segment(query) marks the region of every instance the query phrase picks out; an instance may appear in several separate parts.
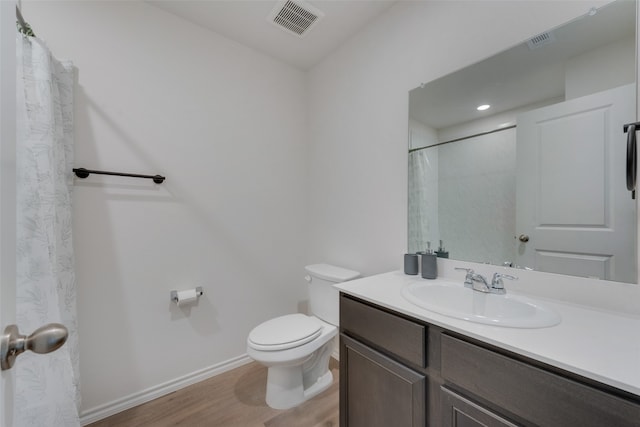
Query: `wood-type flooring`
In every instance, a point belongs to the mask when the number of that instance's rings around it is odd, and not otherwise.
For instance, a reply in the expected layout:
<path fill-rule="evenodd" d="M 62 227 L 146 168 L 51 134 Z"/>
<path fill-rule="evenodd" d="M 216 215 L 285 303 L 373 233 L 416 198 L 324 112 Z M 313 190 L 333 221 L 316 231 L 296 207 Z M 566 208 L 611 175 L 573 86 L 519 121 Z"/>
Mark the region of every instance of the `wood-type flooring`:
<path fill-rule="evenodd" d="M 338 362 L 331 358 L 331 370 L 335 380 L 328 390 L 296 407 L 288 410 L 276 410 L 266 406 L 265 399 L 267 368 L 255 362 L 250 363 L 138 406 L 93 423 L 88 427 L 158 427 L 175 426 L 198 427 L 253 427 L 339 427 L 338 414 L 339 397 L 338 376 Z"/>

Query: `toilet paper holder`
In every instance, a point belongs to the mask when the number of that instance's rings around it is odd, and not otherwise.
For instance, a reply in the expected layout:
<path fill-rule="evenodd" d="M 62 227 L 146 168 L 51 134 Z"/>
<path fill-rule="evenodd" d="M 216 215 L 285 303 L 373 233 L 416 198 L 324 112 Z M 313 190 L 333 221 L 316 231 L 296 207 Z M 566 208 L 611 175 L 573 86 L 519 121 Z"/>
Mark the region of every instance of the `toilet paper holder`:
<path fill-rule="evenodd" d="M 178 291 L 173 289 L 170 293 L 170 297 L 172 302 L 178 303 L 179 301 L 178 295 Z M 199 286 L 195 288 L 196 293 L 196 297 L 198 298 L 203 295 L 203 287 Z"/>

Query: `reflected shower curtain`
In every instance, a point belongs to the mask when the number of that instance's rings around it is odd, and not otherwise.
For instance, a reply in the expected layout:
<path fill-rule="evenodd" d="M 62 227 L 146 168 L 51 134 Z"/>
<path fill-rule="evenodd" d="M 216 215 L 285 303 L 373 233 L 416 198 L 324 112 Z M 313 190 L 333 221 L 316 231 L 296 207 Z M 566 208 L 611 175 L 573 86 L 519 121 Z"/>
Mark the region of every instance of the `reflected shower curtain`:
<path fill-rule="evenodd" d="M 431 249 L 437 249 L 438 230 L 437 217 L 438 212 L 437 189 L 437 148 L 412 151 L 409 155 L 408 176 L 408 250 L 410 254 L 427 249 L 427 242 L 431 242 Z"/>
<path fill-rule="evenodd" d="M 71 63 L 57 61 L 41 40 L 19 34 L 17 38 L 17 270 L 17 323 L 22 334 L 29 334 L 42 325 L 53 322 L 65 324 L 69 331 L 67 343 L 55 352 L 45 355 L 24 352 L 16 362 L 16 390 L 14 414 L 14 426 L 79 426 L 79 378 L 76 307 L 76 291 L 71 214 L 73 146 L 73 95 L 74 71 Z"/>

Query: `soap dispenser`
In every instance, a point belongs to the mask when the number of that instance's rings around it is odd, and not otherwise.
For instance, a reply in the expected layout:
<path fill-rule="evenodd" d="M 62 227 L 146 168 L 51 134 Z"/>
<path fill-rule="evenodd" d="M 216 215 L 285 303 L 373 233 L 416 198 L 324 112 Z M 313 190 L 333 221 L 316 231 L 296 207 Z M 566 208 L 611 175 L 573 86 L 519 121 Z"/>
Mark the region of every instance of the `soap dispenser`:
<path fill-rule="evenodd" d="M 435 253 L 436 253 L 437 257 L 444 258 L 449 258 L 449 252 L 445 250 L 444 245 L 443 247 L 443 242 L 444 241 L 440 240 L 440 245 L 438 249 Z"/>
<path fill-rule="evenodd" d="M 435 253 L 431 250 L 430 246 L 430 242 L 427 242 L 427 250 L 422 254 L 421 263 L 421 274 L 422 278 L 429 279 L 437 279 L 437 258 Z"/>
<path fill-rule="evenodd" d="M 419 271 L 419 254 L 404 254 L 404 273 L 408 275 L 417 275 Z"/>

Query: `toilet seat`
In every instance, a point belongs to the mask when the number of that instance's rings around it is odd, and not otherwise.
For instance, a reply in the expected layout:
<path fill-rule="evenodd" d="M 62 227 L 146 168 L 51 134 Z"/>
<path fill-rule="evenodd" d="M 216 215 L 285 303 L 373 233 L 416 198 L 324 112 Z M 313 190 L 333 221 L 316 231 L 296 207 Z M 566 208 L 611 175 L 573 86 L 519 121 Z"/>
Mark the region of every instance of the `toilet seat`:
<path fill-rule="evenodd" d="M 300 346 L 314 340 L 322 333 L 323 325 L 317 318 L 298 313 L 279 317 L 266 321 L 255 328 L 250 332 L 248 339 L 248 343 L 253 349 L 264 351 L 276 351 L 288 349 Z"/>

